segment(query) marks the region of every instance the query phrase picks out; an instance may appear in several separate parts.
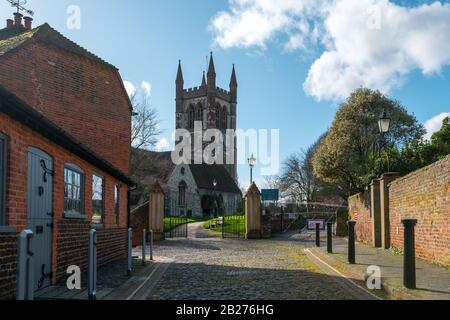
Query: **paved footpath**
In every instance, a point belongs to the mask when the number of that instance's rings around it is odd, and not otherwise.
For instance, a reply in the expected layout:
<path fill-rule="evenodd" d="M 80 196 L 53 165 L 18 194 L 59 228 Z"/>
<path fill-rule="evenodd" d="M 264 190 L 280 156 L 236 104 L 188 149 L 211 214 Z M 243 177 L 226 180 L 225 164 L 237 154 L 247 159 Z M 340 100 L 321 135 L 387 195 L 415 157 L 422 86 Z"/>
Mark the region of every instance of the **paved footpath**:
<path fill-rule="evenodd" d="M 369 266 L 380 266 L 383 286 L 389 297 L 393 299 L 410 299 L 427 300 L 431 299 L 440 300 L 450 300 L 450 270 L 435 265 L 418 259 L 416 261 L 416 272 L 417 290 L 410 290 L 403 288 L 403 255 L 395 255 L 388 250 L 377 249 L 370 246 L 358 243 L 356 247 L 356 265 L 349 265 L 347 262 L 347 253 L 348 243 L 346 239 L 342 238 L 335 238 L 333 241 L 333 254 L 326 254 L 326 244 L 324 241 L 321 248 L 313 248 L 309 249 L 310 255 L 313 260 L 318 259 L 330 267 L 356 281 L 363 283 Z"/>
<path fill-rule="evenodd" d="M 338 277 L 330 276 L 319 267 L 306 255 L 305 248 L 311 245 L 309 242 L 293 241 L 285 237 L 268 240 L 237 240 L 208 237 L 208 232 L 201 230 L 201 224 L 192 224 L 189 230 L 190 239 L 177 239 L 156 243 L 154 251 L 157 262 L 143 275 L 133 281 L 140 281 L 140 287 L 131 290 L 132 284 L 125 289 L 128 299 L 169 300 L 245 300 L 266 299 L 285 300 L 283 299 L 301 300 L 371 299 L 357 288 L 350 288 L 341 284 Z M 116 292 L 115 298 L 124 297 Z M 139 254 L 139 247 L 134 253 Z"/>

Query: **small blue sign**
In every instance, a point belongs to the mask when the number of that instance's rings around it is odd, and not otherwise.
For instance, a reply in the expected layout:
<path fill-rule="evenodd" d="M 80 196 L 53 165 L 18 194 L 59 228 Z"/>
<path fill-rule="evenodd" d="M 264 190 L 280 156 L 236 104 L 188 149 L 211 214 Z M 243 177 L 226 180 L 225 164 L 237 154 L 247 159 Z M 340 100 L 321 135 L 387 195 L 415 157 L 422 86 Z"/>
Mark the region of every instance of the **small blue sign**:
<path fill-rule="evenodd" d="M 265 201 L 279 201 L 279 190 L 277 189 L 262 189 L 261 192 L 262 200 Z"/>

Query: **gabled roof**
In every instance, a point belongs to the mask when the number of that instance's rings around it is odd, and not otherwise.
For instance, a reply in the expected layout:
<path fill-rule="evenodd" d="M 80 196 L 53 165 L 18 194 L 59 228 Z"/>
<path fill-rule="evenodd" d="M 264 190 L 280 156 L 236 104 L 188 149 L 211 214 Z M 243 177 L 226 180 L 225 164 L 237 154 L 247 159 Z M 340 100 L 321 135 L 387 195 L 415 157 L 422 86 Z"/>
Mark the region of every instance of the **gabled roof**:
<path fill-rule="evenodd" d="M 22 32 L 18 34 L 16 29 L 12 30 L 16 32 L 11 32 L 7 33 L 6 31 L 12 28 L 0 30 L 0 56 L 1 56 L 10 51 L 18 47 L 27 41 L 32 38 L 37 29 L 30 30 L 28 31 Z"/>
<path fill-rule="evenodd" d="M 135 186 L 136 184 L 132 179 L 84 145 L 79 142 L 73 137 L 33 108 L 28 105 L 6 89 L 0 85 L 0 111 L 33 130 L 63 148 L 67 150 L 96 167 L 106 172 L 117 179 L 125 183 L 129 186 Z"/>
<path fill-rule="evenodd" d="M 236 193 L 241 194 L 241 191 L 235 181 L 223 165 L 212 165 L 202 164 L 198 165 L 194 164 L 189 166 L 190 170 L 194 178 L 197 185 L 197 188 L 202 189 L 215 190 L 225 192 Z M 214 180 L 216 180 L 217 184 L 216 188 L 214 188 L 213 183 Z"/>
<path fill-rule="evenodd" d="M 136 181 L 138 181 L 140 185 L 145 185 L 150 186 L 158 182 L 164 188 L 166 187 L 169 177 L 175 166 L 171 158 L 171 152 L 158 152 L 141 149 L 132 148 L 132 162 L 131 160 L 132 168 L 132 175 Z"/>
<path fill-rule="evenodd" d="M 31 30 L 19 31 L 12 28 L 0 30 L 0 57 L 5 54 L 33 40 L 39 40 L 53 45 L 57 47 L 93 60 L 117 70 L 116 67 L 108 63 L 69 39 L 64 36 L 56 30 L 52 28 L 49 24 L 46 23 Z"/>

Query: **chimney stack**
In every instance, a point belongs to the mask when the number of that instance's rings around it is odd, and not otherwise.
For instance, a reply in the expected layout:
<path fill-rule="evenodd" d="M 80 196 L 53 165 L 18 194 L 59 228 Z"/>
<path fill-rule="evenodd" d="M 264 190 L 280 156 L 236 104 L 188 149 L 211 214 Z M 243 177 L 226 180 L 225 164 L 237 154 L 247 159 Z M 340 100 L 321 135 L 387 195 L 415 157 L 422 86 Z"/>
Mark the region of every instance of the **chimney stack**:
<path fill-rule="evenodd" d="M 7 23 L 6 26 L 8 28 L 10 28 L 14 26 L 14 21 L 11 19 L 7 19 L 6 22 Z"/>
<path fill-rule="evenodd" d="M 22 26 L 22 19 L 23 15 L 20 13 L 16 13 L 18 12 L 14 13 L 15 26 L 17 27 L 18 26 Z"/>
<path fill-rule="evenodd" d="M 30 17 L 24 17 L 24 26 L 26 30 L 31 30 L 32 28 L 32 23 L 33 19 Z"/>

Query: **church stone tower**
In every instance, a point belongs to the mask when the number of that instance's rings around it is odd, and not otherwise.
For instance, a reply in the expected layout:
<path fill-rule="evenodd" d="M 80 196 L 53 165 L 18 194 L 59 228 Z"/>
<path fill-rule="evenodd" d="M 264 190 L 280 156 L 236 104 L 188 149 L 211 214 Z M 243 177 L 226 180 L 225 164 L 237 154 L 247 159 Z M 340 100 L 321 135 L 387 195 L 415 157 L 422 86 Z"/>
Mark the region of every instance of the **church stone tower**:
<path fill-rule="evenodd" d="M 229 91 L 221 88 L 216 85 L 216 75 L 214 61 L 212 53 L 211 54 L 207 74 L 203 73 L 202 81 L 199 87 L 184 89 L 184 82 L 181 64 L 179 61 L 176 83 L 176 128 L 194 131 L 194 122 L 202 121 L 204 131 L 208 129 L 220 129 L 225 137 L 226 129 L 231 129 L 236 130 L 237 100 L 237 92 L 238 86 L 234 64 L 233 67 L 229 87 Z M 237 181 L 237 153 L 236 138 L 234 138 L 234 164 L 225 164 L 226 168 L 234 180 Z M 229 152 L 226 148 L 224 138 L 224 153 Z"/>

